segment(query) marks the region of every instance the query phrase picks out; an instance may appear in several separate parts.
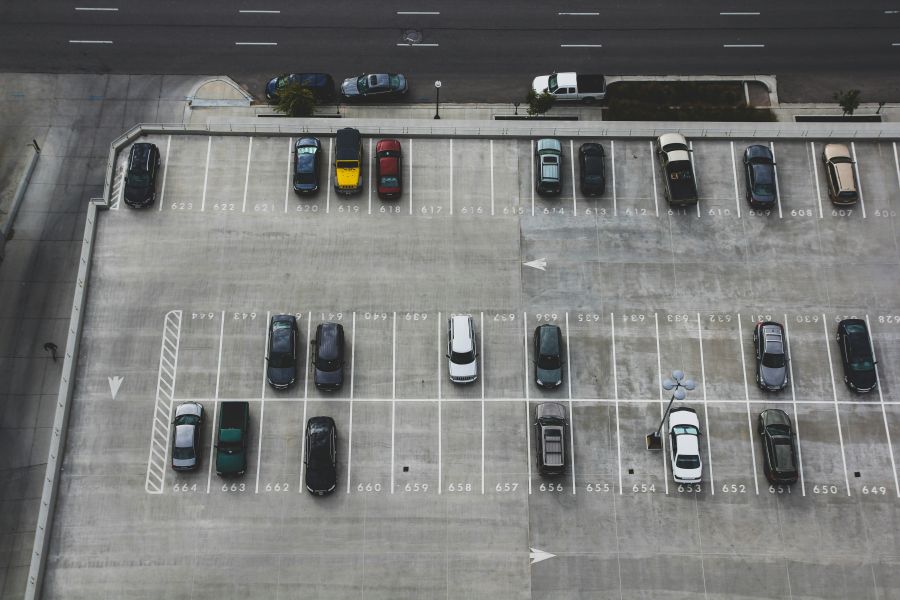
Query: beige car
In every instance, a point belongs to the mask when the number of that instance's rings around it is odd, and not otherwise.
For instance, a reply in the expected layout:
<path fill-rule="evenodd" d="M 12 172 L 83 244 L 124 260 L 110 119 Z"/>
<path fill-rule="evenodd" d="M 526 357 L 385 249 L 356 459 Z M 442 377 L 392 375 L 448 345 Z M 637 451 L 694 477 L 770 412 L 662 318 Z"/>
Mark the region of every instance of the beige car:
<path fill-rule="evenodd" d="M 855 204 L 858 200 L 858 194 L 853 160 L 846 145 L 842 144 L 827 144 L 824 148 L 822 156 L 830 199 L 834 204 L 845 205 Z"/>

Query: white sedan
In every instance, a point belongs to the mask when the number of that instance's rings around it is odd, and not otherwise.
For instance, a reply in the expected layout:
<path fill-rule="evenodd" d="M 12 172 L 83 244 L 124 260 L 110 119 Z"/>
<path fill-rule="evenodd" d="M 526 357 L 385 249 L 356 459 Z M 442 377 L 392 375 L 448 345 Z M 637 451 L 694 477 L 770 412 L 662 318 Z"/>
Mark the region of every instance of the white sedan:
<path fill-rule="evenodd" d="M 671 447 L 671 464 L 674 481 L 678 483 L 700 483 L 702 474 L 702 464 L 699 452 L 699 437 L 700 433 L 698 417 L 693 409 L 685 407 L 678 407 L 671 410 L 668 417 L 668 429 Z"/>

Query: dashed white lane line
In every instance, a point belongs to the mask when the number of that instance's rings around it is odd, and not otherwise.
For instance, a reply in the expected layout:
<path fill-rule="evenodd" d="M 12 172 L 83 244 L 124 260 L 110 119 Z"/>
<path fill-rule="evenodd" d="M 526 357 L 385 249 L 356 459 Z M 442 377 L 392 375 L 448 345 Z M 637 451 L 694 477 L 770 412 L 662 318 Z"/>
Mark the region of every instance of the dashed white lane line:
<path fill-rule="evenodd" d="M 393 312 L 392 329 L 392 362 L 391 415 L 391 466 L 390 483 L 391 489 L 390 493 L 393 494 L 395 485 L 394 481 L 395 457 L 395 437 L 396 391 L 396 312 Z"/>
<path fill-rule="evenodd" d="M 163 173 L 162 177 L 161 188 L 158 211 L 162 211 L 164 201 L 166 186 L 166 182 L 169 160 L 169 153 L 171 145 L 171 135 L 167 135 L 167 140 L 165 157 L 165 161 L 163 165 Z M 895 158 L 896 156 L 896 147 L 895 149 Z"/>
<path fill-rule="evenodd" d="M 412 138 L 408 138 L 408 155 L 407 160 L 408 172 L 407 185 L 409 205 L 409 215 L 413 215 L 413 172 L 412 168 L 413 162 L 413 142 Z"/>
<path fill-rule="evenodd" d="M 442 388 L 442 365 L 444 356 L 443 351 L 442 314 L 439 310 L 438 314 L 437 325 L 437 387 L 438 419 L 438 437 L 437 441 L 438 451 L 438 494 L 442 494 L 442 406 L 441 402 Z"/>
<path fill-rule="evenodd" d="M 811 169 L 813 173 L 813 179 L 815 184 L 818 206 L 819 218 L 823 219 L 823 211 L 817 164 L 815 148 L 814 142 L 810 142 L 810 159 Z"/>
<path fill-rule="evenodd" d="M 293 145 L 293 137 L 288 137 L 288 160 L 286 180 L 284 203 L 284 212 L 287 213 L 290 192 L 292 188 L 293 170 L 294 170 L 293 163 L 293 156 L 294 152 Z M 245 206 L 246 204 L 246 186 L 245 188 Z M 248 157 L 248 174 L 249 172 L 249 155 Z"/>
<path fill-rule="evenodd" d="M 723 48 L 763 48 L 766 46 L 763 44 L 723 44 Z"/>
<path fill-rule="evenodd" d="M 849 497 L 850 495 L 849 479 L 847 470 L 842 430 L 839 411 L 839 406 L 837 400 L 836 386 L 834 376 L 834 372 L 830 347 L 830 339 L 827 328 L 826 321 L 826 316 L 823 312 L 822 317 L 823 330 L 828 359 L 833 394 L 834 406 L 840 445 L 842 462 L 845 478 L 846 492 Z"/>
<path fill-rule="evenodd" d="M 760 15 L 760 12 L 719 12 L 720 16 L 756 16 Z"/>
<path fill-rule="evenodd" d="M 439 15 L 442 14 L 438 11 L 396 11 L 396 15 Z"/>
<path fill-rule="evenodd" d="M 615 166 L 615 140 L 610 140 L 610 147 L 611 173 L 612 187 L 613 215 L 617 217 L 617 193 L 616 189 Z"/>
<path fill-rule="evenodd" d="M 574 146 L 574 141 L 570 139 L 570 155 L 571 177 L 573 192 L 573 215 L 577 217 L 577 189 L 575 173 Z M 492 183 L 493 181 L 493 172 L 492 174 Z M 492 187 L 493 189 L 493 182 Z"/>
<path fill-rule="evenodd" d="M 373 154 L 373 141 L 371 137 L 369 140 L 369 151 L 368 155 L 372 161 L 372 167 L 368 169 L 368 214 L 372 215 L 372 174 L 374 170 L 374 164 L 375 158 Z"/>
<path fill-rule="evenodd" d="M 215 437 L 217 425 L 217 417 L 219 401 L 219 387 L 221 371 L 223 342 L 224 338 L 224 333 L 225 311 L 223 310 L 220 317 L 221 322 L 220 329 L 218 352 L 214 404 L 213 419 L 210 425 L 210 439 L 208 459 L 208 473 L 207 488 L 206 492 L 210 493 L 213 464 L 215 460 Z"/>
<path fill-rule="evenodd" d="M 862 181 L 861 180 L 861 175 L 857 166 L 856 168 L 856 179 L 859 202 L 863 219 L 867 218 L 864 202 Z M 855 148 L 855 142 L 851 142 L 851 151 L 853 158 L 853 164 L 858 165 Z"/>
<path fill-rule="evenodd" d="M 747 372 L 743 341 L 744 337 L 742 331 L 742 318 L 740 313 L 737 313 L 737 317 L 739 329 L 739 345 L 745 394 L 747 419 L 749 438 L 749 443 L 751 451 L 755 490 L 757 495 L 759 494 L 758 474 L 756 464 L 754 439 L 751 413 L 750 408 L 749 390 L 747 378 Z"/>
<path fill-rule="evenodd" d="M 623 491 L 623 484 L 621 464 L 621 455 L 619 407 L 616 352 L 615 337 L 615 324 L 614 313 L 610 312 L 611 339 L 611 351 L 614 392 L 617 436 L 616 445 L 617 462 L 619 489 L 619 494 L 622 495 Z"/>
<path fill-rule="evenodd" d="M 265 398 L 267 383 L 268 350 L 269 346 L 269 326 L 271 315 L 271 311 L 267 311 L 265 323 L 265 340 L 263 364 L 263 373 L 260 398 L 260 409 L 257 457 L 257 461 L 255 487 L 255 493 L 258 494 L 259 488 L 260 467 L 261 466 L 264 416 Z M 302 461 L 302 455 L 301 458 L 301 481 L 303 468 Z"/>
<path fill-rule="evenodd" d="M 600 12 L 558 12 L 558 16 L 599 16 Z"/>
<path fill-rule="evenodd" d="M 882 386 L 880 383 L 877 388 L 884 424 L 890 459 L 895 486 L 895 491 L 898 498 L 900 498 L 900 483 L 898 483 L 898 478 L 889 426 L 887 418 L 883 396 Z M 867 313 L 865 316 L 866 323 L 869 330 L 871 349 L 875 369 L 876 381 L 881 381 L 878 371 L 878 364 L 877 357 L 874 346 L 874 334 L 872 331 L 869 316 Z"/>
<path fill-rule="evenodd" d="M 117 12 L 119 9 L 115 7 L 75 7 L 74 10 L 77 11 L 85 11 L 106 12 Z"/>
<path fill-rule="evenodd" d="M 91 44 L 108 45 L 112 45 L 114 41 L 108 40 L 69 40 L 69 44 Z"/>
<path fill-rule="evenodd" d="M 203 186 L 201 207 L 201 211 L 205 211 L 205 201 L 207 193 L 209 167 L 211 151 L 211 146 L 212 136 L 208 136 L 208 143 L 205 166 L 204 181 Z"/>
<path fill-rule="evenodd" d="M 528 335 L 527 312 L 523 311 L 523 326 L 524 358 L 524 385 L 525 397 L 524 401 L 525 411 L 526 445 L 526 463 L 527 465 L 529 496 L 532 492 L 531 447 L 530 430 L 531 432 L 529 393 L 529 382 Z"/>
<path fill-rule="evenodd" d="M 568 392 L 568 404 L 570 425 L 569 432 L 571 462 L 572 490 L 574 496 L 576 493 L 576 466 L 574 446 L 574 436 L 575 432 L 574 415 L 572 399 L 572 377 L 569 338 L 569 315 L 567 311 L 565 314 L 565 337 L 566 357 L 565 374 L 567 382 Z"/>
<path fill-rule="evenodd" d="M 238 12 L 242 14 L 279 14 L 282 12 L 279 10 L 239 10 Z"/>
<path fill-rule="evenodd" d="M 560 48 L 602 48 L 602 44 L 560 44 Z"/>
<path fill-rule="evenodd" d="M 663 419 L 665 415 L 666 400 L 663 395 L 663 389 L 661 384 L 663 377 L 661 362 L 660 341 L 658 319 L 658 313 L 654 313 L 657 365 L 657 381 L 659 392 L 660 414 L 660 418 Z M 661 435 L 662 449 L 662 460 L 664 471 L 665 493 L 669 495 L 668 474 L 668 470 L 666 458 L 666 435 Z"/>
<path fill-rule="evenodd" d="M 715 487 L 713 465 L 711 450 L 711 435 L 710 431 L 708 413 L 707 392 L 705 378 L 705 366 L 702 336 L 702 330 L 700 314 L 701 313 L 697 312 L 698 337 L 699 345 L 701 373 L 701 387 L 703 398 L 705 421 L 705 430 L 707 446 L 707 458 L 711 495 L 715 495 Z M 751 436 L 751 444 L 752 442 L 752 434 Z"/>
<path fill-rule="evenodd" d="M 493 138 L 490 141 L 490 182 L 491 204 L 491 215 L 494 216 L 495 212 L 495 201 L 494 178 L 494 161 Z M 896 147 L 895 149 L 895 156 L 896 154 Z"/>
<path fill-rule="evenodd" d="M 484 339 L 485 335 L 484 322 L 484 312 L 480 313 L 479 351 L 481 367 L 481 440 L 481 493 L 485 494 L 485 478 L 484 474 L 485 468 L 485 382 L 486 374 L 484 348 Z"/>
<path fill-rule="evenodd" d="M 355 310 L 352 314 L 351 345 L 350 387 L 349 400 L 349 428 L 348 441 L 347 480 L 347 493 L 349 494 L 351 490 L 352 443 L 353 421 L 353 408 L 354 390 L 355 368 L 355 334 L 356 314 Z"/>
<path fill-rule="evenodd" d="M 787 350 L 788 363 L 790 379 L 789 383 L 791 391 L 791 401 L 793 405 L 795 435 L 798 457 L 798 462 L 802 496 L 805 496 L 805 480 L 803 468 L 799 420 L 794 382 L 794 376 L 792 367 L 791 354 L 790 335 L 788 329 L 788 319 L 786 314 L 783 314 L 783 321 L 785 328 L 785 343 Z"/>
<path fill-rule="evenodd" d="M 276 46 L 279 44 L 276 42 L 235 42 L 235 46 Z"/>
<path fill-rule="evenodd" d="M 656 217 L 659 218 L 659 209 L 658 194 L 657 181 L 655 171 L 654 146 L 652 141 L 649 142 L 650 148 L 651 179 L 653 184 L 653 192 L 655 209 Z"/>
<path fill-rule="evenodd" d="M 439 47 L 439 43 L 397 43 L 396 46 L 401 47 Z"/>
<path fill-rule="evenodd" d="M 246 212 L 246 205 L 249 182 L 250 167 L 251 161 L 253 141 L 253 135 L 249 139 L 246 167 L 242 206 L 242 212 Z M 285 205 L 285 212 L 287 209 L 287 198 L 286 196 Z"/>
<path fill-rule="evenodd" d="M 730 147 L 733 176 L 734 191 L 736 204 L 737 216 L 739 219 L 741 216 L 741 207 L 737 175 L 736 162 L 734 147 L 734 142 L 730 141 Z"/>
<path fill-rule="evenodd" d="M 449 138 L 450 146 L 449 169 L 450 173 L 449 188 L 449 205 L 450 203 L 449 212 L 451 216 L 453 213 L 453 193 L 454 195 L 453 185 L 453 138 Z"/>
<path fill-rule="evenodd" d="M 774 142 L 770 141 L 769 144 L 770 150 L 772 154 L 773 160 L 773 167 L 775 180 L 776 192 L 776 202 L 778 209 L 779 218 L 783 218 L 782 208 L 782 204 L 780 200 L 780 191 L 781 189 L 778 178 L 778 174 L 777 159 L 776 159 Z"/>

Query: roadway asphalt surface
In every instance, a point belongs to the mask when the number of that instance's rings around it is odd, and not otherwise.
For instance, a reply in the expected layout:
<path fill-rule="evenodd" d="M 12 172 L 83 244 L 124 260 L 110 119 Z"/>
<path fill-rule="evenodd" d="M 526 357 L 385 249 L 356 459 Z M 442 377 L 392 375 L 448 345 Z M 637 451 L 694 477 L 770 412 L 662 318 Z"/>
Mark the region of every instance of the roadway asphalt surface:
<path fill-rule="evenodd" d="M 861 88 L 863 101 L 900 101 L 900 3 L 891 0 L 851 3 L 826 0 L 814 4 L 768 5 L 732 0 L 714 4 L 702 1 L 587 3 L 582 0 L 557 0 L 530 7 L 508 0 L 487 3 L 476 0 L 367 3 L 337 0 L 320 5 L 279 0 L 235 1 L 196 4 L 168 1 L 98 0 L 48 1 L 7 0 L 0 9 L 0 71 L 26 72 L 201 74 L 215 72 L 231 75 L 259 96 L 267 76 L 286 71 L 325 71 L 338 79 L 368 71 L 402 72 L 411 78 L 411 102 L 432 100 L 434 79 L 443 81 L 442 98 L 449 101 L 514 101 L 522 99 L 532 76 L 560 69 L 621 75 L 660 74 L 774 74 L 779 76 L 781 101 L 831 101 L 835 90 Z M 403 44 L 405 30 L 418 32 L 420 47 Z"/>

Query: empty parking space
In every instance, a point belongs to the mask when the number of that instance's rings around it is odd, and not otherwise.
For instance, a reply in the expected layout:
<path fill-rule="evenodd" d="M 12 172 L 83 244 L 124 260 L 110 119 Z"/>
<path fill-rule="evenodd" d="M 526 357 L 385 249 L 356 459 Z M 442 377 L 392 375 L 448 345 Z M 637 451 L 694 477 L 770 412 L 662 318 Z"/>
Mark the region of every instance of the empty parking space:
<path fill-rule="evenodd" d="M 523 381 L 522 374 L 524 350 L 522 327 L 523 313 L 502 309 L 483 312 L 484 324 L 479 341 L 481 350 L 480 363 L 484 370 L 482 382 L 486 399 L 511 398 L 521 398 L 523 394 Z"/>
<path fill-rule="evenodd" d="M 737 205 L 737 166 L 740 159 L 739 150 L 734 147 L 734 143 L 729 141 L 720 141 L 702 140 L 691 144 L 695 171 L 697 179 L 700 201 L 706 209 L 713 208 L 721 210 L 723 215 L 739 216 Z"/>
<path fill-rule="evenodd" d="M 571 383 L 572 397 L 579 398 L 616 399 L 616 375 L 613 370 L 613 334 L 615 315 L 591 310 L 569 312 L 567 341 L 568 345 L 566 376 Z"/>
<path fill-rule="evenodd" d="M 507 140 L 499 139 L 489 141 L 489 146 L 493 149 L 489 151 L 492 158 L 492 195 L 494 206 L 493 215 L 498 216 L 514 216 L 523 215 L 527 205 L 530 201 L 529 196 L 523 195 L 520 189 L 521 174 L 519 170 L 521 145 L 518 140 Z"/>
<path fill-rule="evenodd" d="M 440 404 L 442 429 L 440 438 L 442 445 L 442 492 L 452 494 L 480 494 L 482 490 L 482 445 L 484 438 L 486 425 L 482 421 L 483 409 L 486 413 L 486 405 L 480 401 L 445 401 Z"/>
<path fill-rule="evenodd" d="M 413 214 L 418 214 L 426 217 L 447 216 L 453 213 L 453 172 L 451 163 L 453 155 L 453 141 L 437 139 L 424 139 L 415 141 L 414 167 L 415 171 L 413 178 L 414 191 Z"/>
<path fill-rule="evenodd" d="M 440 336 L 441 320 L 438 313 L 408 312 L 397 313 L 396 374 L 396 398 L 436 399 L 438 392 L 438 378 L 444 376 L 443 363 L 436 354 L 446 352 Z"/>
<path fill-rule="evenodd" d="M 797 409 L 796 421 L 800 423 L 803 466 L 807 494 L 826 495 L 847 495 L 849 483 L 837 420 L 835 407 L 824 404 L 798 404 Z"/>
<path fill-rule="evenodd" d="M 200 211 L 202 207 L 207 160 L 211 143 L 211 137 L 193 136 L 173 138 L 168 154 L 168 158 L 165 168 L 165 209 L 181 211 Z"/>
<path fill-rule="evenodd" d="M 358 398 L 390 399 L 395 397 L 396 380 L 395 376 L 396 354 L 396 315 L 392 312 L 374 310 L 356 311 L 356 323 L 354 340 L 354 395 Z"/>
<path fill-rule="evenodd" d="M 647 451 L 645 436 L 657 430 L 660 424 L 665 406 L 664 402 L 641 402 L 639 403 L 621 403 L 619 407 L 619 448 L 621 455 L 623 478 L 622 493 L 640 495 L 668 493 L 670 472 L 668 465 L 668 445 L 665 441 L 666 432 L 662 431 L 665 451 Z"/>
<path fill-rule="evenodd" d="M 257 214 L 283 212 L 285 204 L 290 209 L 296 209 L 297 201 L 292 189 L 293 149 L 294 138 L 252 138 L 252 147 L 247 148 L 250 153 L 249 164 L 236 169 L 241 178 L 238 188 L 245 191 L 238 204 L 238 211 Z"/>
<path fill-rule="evenodd" d="M 437 444 L 441 438 L 439 428 L 444 423 L 444 419 L 439 419 L 437 402 L 396 402 L 393 408 L 394 432 L 393 470 L 394 492 L 407 494 L 436 493 L 439 487 L 438 466 L 440 451 Z M 474 428 L 477 423 L 467 423 L 468 428 Z M 443 456 L 452 456 L 451 452 L 445 452 Z M 446 423 L 449 426 L 461 424 Z"/>
<path fill-rule="evenodd" d="M 392 424 L 393 407 L 391 401 L 357 401 L 352 404 L 347 437 L 349 446 L 348 461 L 347 491 L 353 493 L 389 494 L 391 490 Z"/>
<path fill-rule="evenodd" d="M 874 487 L 876 495 L 884 488 L 886 494 L 896 495 L 893 458 L 888 443 L 884 416 L 879 405 L 851 405 L 845 404 L 840 406 L 840 415 L 848 469 L 852 493 L 860 494 L 865 492 L 871 492 Z"/>
<path fill-rule="evenodd" d="M 487 401 L 484 406 L 487 435 L 485 439 L 485 492 L 501 495 L 528 494 L 529 472 L 533 470 L 534 458 L 529 442 L 532 435 L 530 430 L 531 416 L 525 401 Z"/>
<path fill-rule="evenodd" d="M 454 141 L 453 153 L 454 163 L 452 174 L 454 195 L 454 211 L 460 215 L 473 216 L 491 215 L 491 168 L 490 145 L 481 139 L 460 139 Z"/>
<path fill-rule="evenodd" d="M 250 138 L 222 136 L 211 137 L 209 152 L 209 165 L 205 175 L 206 183 L 204 188 L 205 194 L 201 202 L 201 209 L 224 213 L 232 213 L 241 210 L 245 185 L 249 180 L 246 174 L 250 158 Z M 213 181 L 214 185 L 210 188 L 209 181 Z"/>
<path fill-rule="evenodd" d="M 601 201 L 610 205 L 611 195 L 615 194 L 615 206 L 612 212 L 617 215 L 639 217 L 658 216 L 661 191 L 657 189 L 655 155 L 652 140 L 612 140 L 602 144 L 607 151 L 607 172 L 609 179 L 606 193 Z"/>
<path fill-rule="evenodd" d="M 619 437 L 618 408 L 615 403 L 601 402 L 578 402 L 573 404 L 571 419 L 574 447 L 575 484 L 578 492 L 601 497 L 605 494 L 619 494 L 620 478 L 621 446 Z"/>

